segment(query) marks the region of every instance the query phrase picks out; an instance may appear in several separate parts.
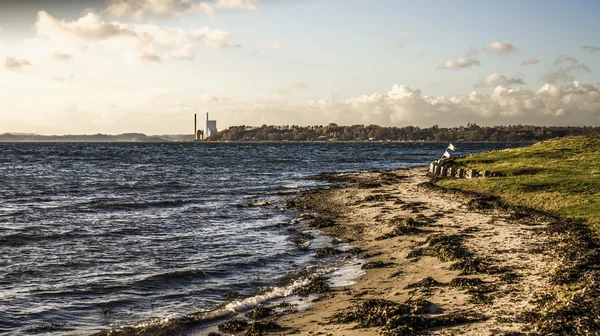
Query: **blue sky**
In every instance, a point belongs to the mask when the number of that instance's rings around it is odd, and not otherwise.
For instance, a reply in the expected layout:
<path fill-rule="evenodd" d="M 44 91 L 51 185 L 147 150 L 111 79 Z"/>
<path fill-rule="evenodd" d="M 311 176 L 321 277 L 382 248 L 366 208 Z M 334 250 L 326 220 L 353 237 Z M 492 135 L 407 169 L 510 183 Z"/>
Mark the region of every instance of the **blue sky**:
<path fill-rule="evenodd" d="M 137 131 L 152 134 L 187 132 L 192 113 L 210 111 L 222 127 L 240 124 L 378 124 L 390 126 L 456 126 L 470 122 L 482 124 L 600 125 L 600 48 L 600 25 L 596 17 L 600 10 L 600 3 L 593 1 L 560 2 L 556 1 L 446 1 L 220 0 L 186 3 L 179 0 L 37 1 L 3 1 L 0 5 L 0 83 L 4 97 L 0 101 L 0 132 L 81 133 L 115 133 Z M 534 64 L 520 64 L 528 58 Z"/>

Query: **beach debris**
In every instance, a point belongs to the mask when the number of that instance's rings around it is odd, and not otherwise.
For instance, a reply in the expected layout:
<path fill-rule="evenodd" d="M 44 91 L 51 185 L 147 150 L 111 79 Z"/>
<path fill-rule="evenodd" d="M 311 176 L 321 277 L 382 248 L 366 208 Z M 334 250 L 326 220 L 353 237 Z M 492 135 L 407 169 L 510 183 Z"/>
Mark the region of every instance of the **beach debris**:
<path fill-rule="evenodd" d="M 459 312 L 437 316 L 424 317 L 419 315 L 400 315 L 394 316 L 389 320 L 381 331 L 380 335 L 385 336 L 415 335 L 419 332 L 434 328 L 464 324 L 476 322 L 486 318 L 482 315 Z"/>
<path fill-rule="evenodd" d="M 223 335 L 217 332 L 210 332 L 206 335 L 209 336 L 221 336 Z"/>
<path fill-rule="evenodd" d="M 248 325 L 248 321 L 241 319 L 230 319 L 228 320 L 227 320 L 222 323 L 218 324 L 218 329 L 223 332 L 232 333 L 243 331 Z"/>
<path fill-rule="evenodd" d="M 309 222 L 309 227 L 317 228 L 318 229 L 329 227 L 335 225 L 334 221 L 328 218 L 318 217 L 316 217 L 316 218 Z"/>
<path fill-rule="evenodd" d="M 390 195 L 384 194 L 378 194 L 374 195 L 369 195 L 364 198 L 362 202 L 385 202 L 394 198 Z"/>
<path fill-rule="evenodd" d="M 429 256 L 436 257 L 443 262 L 463 259 L 471 255 L 469 251 L 462 246 L 462 239 L 460 236 L 456 235 L 434 234 L 429 236 L 424 244 L 428 244 L 428 246 L 424 248 L 419 248 L 412 251 L 408 254 L 407 258 L 417 258 L 423 256 Z"/>
<path fill-rule="evenodd" d="M 451 280 L 449 284 L 450 286 L 455 287 L 465 288 L 476 287 L 484 284 L 483 280 L 479 278 L 472 278 L 458 277 L 456 278 Z"/>
<path fill-rule="evenodd" d="M 370 327 L 384 326 L 392 317 L 400 315 L 410 315 L 428 313 L 431 308 L 437 308 L 431 302 L 421 299 L 413 300 L 409 300 L 402 304 L 383 299 L 370 299 L 359 303 L 353 307 L 344 311 L 337 313 L 332 316 L 332 322 L 337 323 L 348 323 L 357 322 L 359 327 L 363 328 Z"/>
<path fill-rule="evenodd" d="M 329 286 L 321 276 L 314 276 L 309 283 L 301 287 L 297 290 L 296 294 L 302 297 L 305 297 L 311 294 L 320 294 L 328 292 L 330 290 Z"/>
<path fill-rule="evenodd" d="M 257 321 L 252 324 L 251 324 L 250 328 L 246 331 L 244 335 L 249 336 L 261 336 L 265 334 L 265 332 L 275 330 L 281 329 L 280 325 L 273 321 Z"/>
<path fill-rule="evenodd" d="M 390 266 L 391 265 L 382 261 L 372 261 L 364 264 L 361 267 L 362 270 L 376 269 L 381 268 L 385 268 Z"/>
<path fill-rule="evenodd" d="M 331 256 L 338 255 L 344 253 L 343 251 L 330 247 L 324 247 L 317 250 L 315 256 L 317 258 L 323 258 Z"/>
<path fill-rule="evenodd" d="M 244 316 L 251 319 L 256 320 L 264 319 L 272 315 L 273 313 L 273 309 L 269 307 L 259 306 L 257 307 L 251 311 L 246 313 Z"/>
<path fill-rule="evenodd" d="M 385 234 L 381 236 L 376 238 L 376 240 L 382 240 L 405 235 L 422 233 L 424 231 L 417 227 L 424 225 L 423 223 L 416 220 L 414 218 L 408 217 L 397 216 L 390 221 L 390 224 L 395 226 L 394 227 L 391 232 Z"/>
<path fill-rule="evenodd" d="M 494 196 L 480 196 L 482 197 L 473 198 L 467 202 L 467 208 L 470 210 L 490 210 L 500 208 L 502 207 L 502 202 L 498 197 Z"/>
<path fill-rule="evenodd" d="M 437 281 L 433 278 L 431 277 L 427 277 L 415 283 L 410 284 L 405 287 L 405 289 L 420 288 L 424 288 L 437 287 L 447 285 L 445 284 Z"/>

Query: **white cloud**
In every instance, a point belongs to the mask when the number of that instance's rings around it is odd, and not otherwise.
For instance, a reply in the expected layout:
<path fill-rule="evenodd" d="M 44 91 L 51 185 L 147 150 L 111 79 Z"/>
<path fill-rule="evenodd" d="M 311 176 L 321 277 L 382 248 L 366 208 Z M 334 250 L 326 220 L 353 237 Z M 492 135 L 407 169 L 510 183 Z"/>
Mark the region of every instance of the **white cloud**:
<path fill-rule="evenodd" d="M 231 38 L 232 34 L 223 30 L 213 29 L 205 26 L 197 29 L 184 30 L 180 28 L 163 27 L 152 24 L 130 24 L 118 22 L 106 22 L 97 13 L 89 12 L 79 19 L 72 21 L 59 20 L 44 11 L 39 11 L 35 26 L 38 36 L 73 45 L 80 45 L 84 43 L 100 43 L 110 49 L 120 52 L 124 50 L 135 50 L 142 60 L 157 62 L 161 57 L 154 51 L 158 48 L 165 51 L 164 59 L 187 60 L 194 58 L 193 52 L 195 48 L 214 49 L 219 49 L 239 47 L 228 42 Z M 152 55 L 157 57 L 148 57 Z"/>
<path fill-rule="evenodd" d="M 490 94 L 484 94 L 474 91 L 468 94 L 450 97 L 438 96 L 429 96 L 420 90 L 404 85 L 395 85 L 388 92 L 368 94 L 344 99 L 315 99 L 308 102 L 273 101 L 247 102 L 228 102 L 219 104 L 219 113 L 216 117 L 222 125 L 229 124 L 233 125 L 288 124 L 311 125 L 333 122 L 343 125 L 362 124 L 376 124 L 386 126 L 403 126 L 407 125 L 428 126 L 435 124 L 446 126 L 464 125 L 469 122 L 484 125 L 515 124 L 573 125 L 600 125 L 600 93 L 597 87 L 579 82 L 572 82 L 562 86 L 546 84 L 538 90 L 514 89 L 499 85 Z"/>
<path fill-rule="evenodd" d="M 478 49 L 474 47 L 470 47 L 468 52 L 461 58 L 455 61 L 449 60 L 439 65 L 437 69 L 458 69 L 467 68 L 475 66 L 479 66 L 481 63 L 474 57 L 479 53 Z"/>
<path fill-rule="evenodd" d="M 600 47 L 596 46 L 592 46 L 586 45 L 587 46 L 583 46 L 582 48 L 584 51 L 589 53 L 592 54 L 596 52 L 600 52 Z"/>
<path fill-rule="evenodd" d="M 140 55 L 140 60 L 150 63 L 160 63 L 161 61 L 160 57 L 157 55 L 153 53 L 142 53 L 144 54 Z"/>
<path fill-rule="evenodd" d="M 220 100 L 218 96 L 214 94 L 206 93 L 204 93 L 200 95 L 199 100 L 204 103 L 212 102 L 216 102 Z"/>
<path fill-rule="evenodd" d="M 275 43 L 275 42 L 266 46 L 265 50 L 268 51 L 272 52 L 276 52 L 281 50 L 283 49 L 283 45 L 279 43 Z"/>
<path fill-rule="evenodd" d="M 25 59 L 21 59 L 13 57 L 6 57 L 4 61 L 4 67 L 9 70 L 14 71 L 20 71 L 31 65 L 29 61 Z"/>
<path fill-rule="evenodd" d="M 500 85 L 503 86 L 518 85 L 525 84 L 522 78 L 517 77 L 509 78 L 505 76 L 498 73 L 493 73 L 484 77 L 480 77 L 479 81 L 473 87 L 496 87 Z"/>
<path fill-rule="evenodd" d="M 480 65 L 481 64 L 478 60 L 474 59 L 466 58 L 459 58 L 457 61 L 449 60 L 445 62 L 438 66 L 438 68 L 443 69 L 459 69 L 471 67 Z"/>
<path fill-rule="evenodd" d="M 505 54 L 513 52 L 517 49 L 514 45 L 508 43 L 504 43 L 496 41 L 484 47 L 485 52 L 494 53 Z"/>
<path fill-rule="evenodd" d="M 187 0 L 108 0 L 108 4 L 106 12 L 116 17 L 121 17 L 128 16 L 139 20 L 145 17 L 152 16 L 175 16 L 187 13 L 194 13 L 211 14 L 216 9 L 221 8 L 225 9 L 254 10 L 258 8 L 258 0 L 225 0 L 209 1 Z"/>

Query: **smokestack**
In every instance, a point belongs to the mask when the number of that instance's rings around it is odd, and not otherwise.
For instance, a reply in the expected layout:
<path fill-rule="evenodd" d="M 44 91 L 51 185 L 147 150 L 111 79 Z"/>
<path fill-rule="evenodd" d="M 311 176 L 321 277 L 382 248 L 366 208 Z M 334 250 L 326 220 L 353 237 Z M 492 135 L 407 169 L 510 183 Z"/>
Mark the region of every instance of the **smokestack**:
<path fill-rule="evenodd" d="M 206 119 L 208 122 L 209 118 L 209 113 L 207 113 L 206 115 Z"/>
<path fill-rule="evenodd" d="M 197 129 L 197 114 L 194 114 L 194 139 L 197 140 L 198 140 Z"/>

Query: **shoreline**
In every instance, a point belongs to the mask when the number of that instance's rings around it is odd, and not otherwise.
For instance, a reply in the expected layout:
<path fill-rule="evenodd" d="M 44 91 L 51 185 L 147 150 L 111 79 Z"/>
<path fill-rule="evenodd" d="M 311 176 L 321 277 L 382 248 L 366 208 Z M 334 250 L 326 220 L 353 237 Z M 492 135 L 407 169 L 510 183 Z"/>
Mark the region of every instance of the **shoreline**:
<path fill-rule="evenodd" d="M 280 329 L 269 330 L 268 335 L 411 335 L 415 333 L 477 335 L 523 335 L 563 331 L 580 335 L 586 330 L 597 330 L 585 323 L 595 310 L 569 321 L 561 320 L 571 312 L 564 307 L 565 299 L 554 302 L 549 298 L 560 296 L 561 290 L 556 280 L 570 265 L 560 254 L 577 253 L 584 255 L 571 257 L 587 258 L 573 243 L 586 238 L 570 235 L 584 228 L 579 224 L 527 209 L 505 207 L 500 200 L 457 190 L 446 190 L 431 184 L 424 167 L 388 171 L 365 172 L 356 174 L 326 174 L 320 178 L 341 184 L 332 188 L 306 191 L 290 204 L 297 209 L 332 221 L 336 224 L 320 229 L 327 235 L 358 246 L 362 251 L 359 255 L 367 261 L 366 274 L 354 285 L 335 289 L 318 297 L 306 311 L 274 318 Z M 412 313 L 389 314 L 390 310 L 412 306 Z M 586 296 L 585 289 L 580 301 L 589 302 L 597 297 L 592 293 Z"/>

